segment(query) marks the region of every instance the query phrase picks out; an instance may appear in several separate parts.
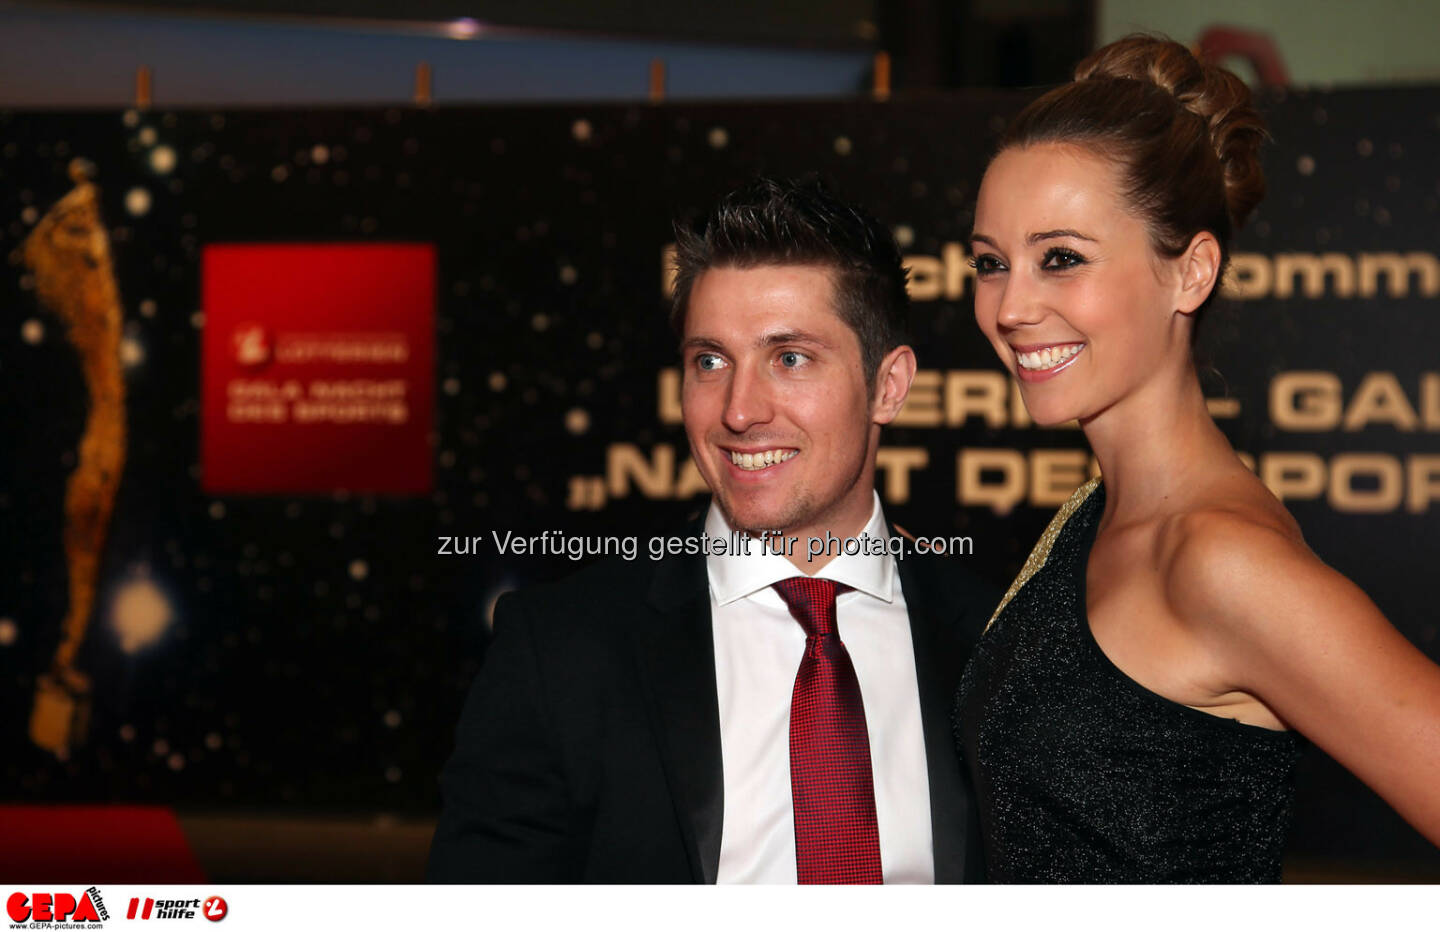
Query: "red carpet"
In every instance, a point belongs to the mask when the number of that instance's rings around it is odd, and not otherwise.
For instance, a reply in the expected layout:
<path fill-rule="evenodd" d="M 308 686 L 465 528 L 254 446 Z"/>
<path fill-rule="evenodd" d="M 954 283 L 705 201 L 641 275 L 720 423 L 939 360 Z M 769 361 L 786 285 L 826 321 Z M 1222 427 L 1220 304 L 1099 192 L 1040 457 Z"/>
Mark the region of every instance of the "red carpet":
<path fill-rule="evenodd" d="M 207 881 L 171 809 L 155 806 L 64 805 L 54 806 L 0 805 L 0 878 L 11 884 L 39 882 L 84 884 L 201 883 Z"/>

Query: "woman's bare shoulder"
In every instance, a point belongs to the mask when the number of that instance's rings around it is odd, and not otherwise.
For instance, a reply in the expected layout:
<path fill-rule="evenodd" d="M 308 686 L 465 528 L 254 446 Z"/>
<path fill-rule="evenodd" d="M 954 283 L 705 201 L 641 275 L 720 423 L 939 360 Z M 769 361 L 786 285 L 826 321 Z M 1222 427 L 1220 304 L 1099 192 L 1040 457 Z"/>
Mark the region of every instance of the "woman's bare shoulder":
<path fill-rule="evenodd" d="M 1248 474 L 1228 477 L 1200 488 L 1160 525 L 1158 545 L 1167 600 L 1178 618 L 1191 623 L 1254 616 L 1254 610 L 1282 593 L 1304 583 L 1305 578 L 1315 573 L 1333 573 L 1307 548 L 1298 523 L 1260 481 Z"/>
<path fill-rule="evenodd" d="M 1280 721 L 1301 732 L 1372 787 L 1433 842 L 1440 843 L 1440 727 L 1440 669 L 1397 630 L 1360 588 L 1330 567 L 1307 548 L 1292 517 L 1268 494 L 1237 480 L 1201 490 L 1166 522 L 1165 596 L 1172 614 L 1204 647 L 1228 688 L 1255 698 Z"/>

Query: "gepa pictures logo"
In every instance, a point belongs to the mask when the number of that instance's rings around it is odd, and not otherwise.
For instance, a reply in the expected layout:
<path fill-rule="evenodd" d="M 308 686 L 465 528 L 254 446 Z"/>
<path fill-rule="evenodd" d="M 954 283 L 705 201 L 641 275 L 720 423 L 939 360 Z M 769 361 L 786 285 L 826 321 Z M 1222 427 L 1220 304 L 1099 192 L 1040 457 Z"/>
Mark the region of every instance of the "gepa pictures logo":
<path fill-rule="evenodd" d="M 94 922 L 97 926 L 109 918 L 97 887 L 92 886 L 78 897 L 69 893 L 17 892 L 11 894 L 7 900 L 7 914 L 13 923 L 77 923 Z"/>

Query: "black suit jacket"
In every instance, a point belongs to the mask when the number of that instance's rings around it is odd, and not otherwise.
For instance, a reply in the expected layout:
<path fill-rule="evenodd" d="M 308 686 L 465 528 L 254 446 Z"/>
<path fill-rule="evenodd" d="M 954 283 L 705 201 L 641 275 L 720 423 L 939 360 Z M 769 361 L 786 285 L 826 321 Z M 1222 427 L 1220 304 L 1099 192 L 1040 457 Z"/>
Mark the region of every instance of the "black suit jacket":
<path fill-rule="evenodd" d="M 501 883 L 714 883 L 718 872 L 724 800 L 719 718 L 707 574 L 704 555 L 647 560 L 642 546 L 640 559 L 603 561 L 557 582 L 505 595 L 495 607 L 495 637 L 461 714 L 454 753 L 441 774 L 443 808 L 430 854 L 427 877 L 430 882 Z M 911 555 L 896 561 L 911 624 L 929 777 L 936 882 L 974 882 L 984 879 L 977 820 L 968 778 L 955 753 L 949 714 L 961 669 L 1001 593 L 950 558 Z"/>

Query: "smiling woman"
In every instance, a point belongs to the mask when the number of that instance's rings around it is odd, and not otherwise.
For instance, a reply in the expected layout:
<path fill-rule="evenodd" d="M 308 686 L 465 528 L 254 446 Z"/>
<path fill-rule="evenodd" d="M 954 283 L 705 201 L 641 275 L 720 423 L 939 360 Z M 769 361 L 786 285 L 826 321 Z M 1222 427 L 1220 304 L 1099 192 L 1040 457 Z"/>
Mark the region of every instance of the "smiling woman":
<path fill-rule="evenodd" d="M 1240 461 L 1208 414 L 1191 355 L 1196 320 L 1212 300 L 1228 260 L 1231 235 L 1264 194 L 1257 149 L 1266 134 L 1245 87 L 1232 73 L 1201 65 L 1178 43 L 1136 35 L 1104 47 L 1078 66 L 1075 81 L 1040 97 L 1015 120 L 983 178 L 973 233 L 977 323 L 1014 377 L 1032 417 L 1043 425 L 1078 418 L 1102 471 L 1061 508 L 998 609 L 967 668 L 957 697 L 956 736 L 977 784 L 991 880 L 1027 882 L 1278 881 L 1302 734 L 1351 769 L 1434 842 L 1440 837 L 1440 670 L 1396 631 L 1363 593 L 1307 550 L 1296 521 Z"/>

